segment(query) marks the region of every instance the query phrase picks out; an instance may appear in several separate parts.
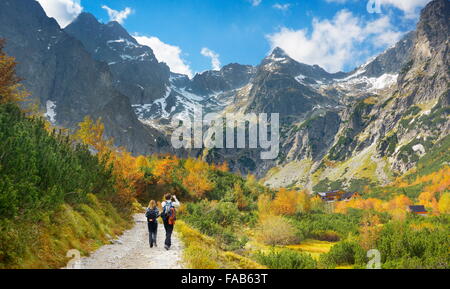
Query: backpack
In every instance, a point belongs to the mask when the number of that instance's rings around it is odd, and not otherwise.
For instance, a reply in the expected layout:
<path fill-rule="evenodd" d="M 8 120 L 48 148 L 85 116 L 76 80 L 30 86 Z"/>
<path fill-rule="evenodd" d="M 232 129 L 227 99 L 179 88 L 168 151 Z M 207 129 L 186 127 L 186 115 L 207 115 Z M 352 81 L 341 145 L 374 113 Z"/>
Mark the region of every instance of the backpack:
<path fill-rule="evenodd" d="M 169 225 L 174 225 L 176 220 L 176 211 L 174 206 L 173 206 L 171 201 L 166 201 L 165 206 L 164 205 L 162 216 L 164 220 L 168 222 Z"/>
<path fill-rule="evenodd" d="M 148 222 L 152 223 L 156 222 L 156 220 L 158 216 L 158 214 L 156 210 L 151 209 L 147 209 L 145 216 L 146 216 Z"/>

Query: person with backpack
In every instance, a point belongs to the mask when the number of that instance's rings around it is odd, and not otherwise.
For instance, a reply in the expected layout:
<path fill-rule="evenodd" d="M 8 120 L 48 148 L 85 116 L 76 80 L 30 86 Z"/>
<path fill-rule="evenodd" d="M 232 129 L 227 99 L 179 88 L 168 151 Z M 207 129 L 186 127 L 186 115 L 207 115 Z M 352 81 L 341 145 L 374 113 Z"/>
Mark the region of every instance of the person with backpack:
<path fill-rule="evenodd" d="M 149 240 L 150 248 L 153 248 L 153 244 L 156 248 L 157 246 L 156 240 L 157 236 L 158 223 L 157 219 L 160 215 L 160 214 L 155 201 L 151 200 L 147 209 L 146 208 L 146 213 L 145 215 L 147 219 L 148 228 L 149 234 Z"/>
<path fill-rule="evenodd" d="M 174 194 L 173 196 L 169 193 L 164 196 L 165 201 L 163 201 L 161 205 L 162 205 L 163 210 L 161 215 L 166 233 L 165 246 L 164 246 L 166 250 L 169 250 L 171 246 L 171 236 L 173 232 L 174 226 L 176 219 L 176 208 L 180 207 L 180 202 L 179 202 Z"/>

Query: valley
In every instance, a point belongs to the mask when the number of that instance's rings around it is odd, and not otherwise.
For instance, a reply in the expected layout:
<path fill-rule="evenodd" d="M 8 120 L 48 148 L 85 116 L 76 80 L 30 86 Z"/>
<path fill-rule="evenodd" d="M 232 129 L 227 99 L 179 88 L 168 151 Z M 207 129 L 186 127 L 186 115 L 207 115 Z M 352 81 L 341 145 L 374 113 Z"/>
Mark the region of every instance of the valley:
<path fill-rule="evenodd" d="M 83 11 L 63 29 L 35 0 L 2 0 L 0 8 L 0 268 L 63 268 L 69 260 L 66 253 L 73 248 L 81 253 L 83 268 L 215 269 L 365 269 L 370 260 L 369 251 L 377 250 L 381 257 L 379 267 L 386 269 L 448 269 L 450 240 L 450 72 L 449 67 L 450 1 L 434 0 L 423 8 L 415 30 L 405 34 L 395 45 L 351 71 L 331 73 L 319 66 L 298 62 L 280 47 L 273 48 L 258 65 L 228 64 L 216 70 L 206 70 L 191 77 L 172 72 L 167 64 L 158 60 L 152 48 L 141 44 L 117 20 L 104 23 L 91 14 Z M 262 148 L 174 148 L 171 142 L 174 118 L 193 117 L 196 106 L 224 117 L 231 113 L 242 119 L 248 114 L 279 114 L 280 132 L 279 155 L 274 159 L 261 159 Z M 160 223 L 158 248 L 149 249 L 143 209 L 153 199 L 160 205 L 165 193 L 176 195 L 182 204 L 177 213 L 173 250 L 165 251 L 162 247 L 163 230 Z"/>

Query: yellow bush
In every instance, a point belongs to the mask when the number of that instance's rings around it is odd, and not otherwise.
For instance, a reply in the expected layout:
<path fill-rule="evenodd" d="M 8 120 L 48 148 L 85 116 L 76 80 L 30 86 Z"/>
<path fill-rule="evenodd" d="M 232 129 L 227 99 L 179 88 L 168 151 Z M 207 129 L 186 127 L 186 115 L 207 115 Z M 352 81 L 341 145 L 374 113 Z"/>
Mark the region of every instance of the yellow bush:
<path fill-rule="evenodd" d="M 283 188 L 278 191 L 275 198 L 272 202 L 271 208 L 271 212 L 276 215 L 293 215 L 296 213 L 297 209 L 297 203 L 298 193 L 295 191 L 289 191 Z"/>
<path fill-rule="evenodd" d="M 289 191 L 283 188 L 276 193 L 275 199 L 271 202 L 271 212 L 276 215 L 293 215 L 299 212 L 303 212 L 305 213 L 311 211 L 311 200 L 309 195 L 305 191 L 300 192 L 292 190 L 293 191 Z"/>
<path fill-rule="evenodd" d="M 213 239 L 203 235 L 198 231 L 190 227 L 182 221 L 180 219 L 177 223 L 176 228 L 180 235 L 181 241 L 184 243 L 185 247 L 183 254 L 184 262 L 189 269 L 215 269 L 219 268 L 219 264 L 216 260 L 218 259 L 217 251 L 214 249 L 216 245 Z"/>
<path fill-rule="evenodd" d="M 442 214 L 450 214 L 450 193 L 447 192 L 442 195 L 439 201 L 439 212 Z"/>
<path fill-rule="evenodd" d="M 194 243 L 186 248 L 184 251 L 184 257 L 186 262 L 189 269 L 218 269 L 220 265 L 214 260 L 217 259 L 217 253 L 213 250 L 197 243 Z"/>
<path fill-rule="evenodd" d="M 236 264 L 239 266 L 235 269 L 266 269 L 266 267 L 260 264 L 259 264 L 254 261 L 250 259 L 240 255 L 233 252 L 227 252 L 223 253 L 223 255 L 226 260 L 232 264 Z M 226 268 L 229 269 L 234 269 L 234 268 L 228 267 Z"/>
<path fill-rule="evenodd" d="M 260 220 L 267 218 L 265 217 L 270 215 L 271 199 L 271 198 L 269 195 L 265 194 L 259 196 L 257 204 L 258 208 L 258 212 Z"/>
<path fill-rule="evenodd" d="M 298 243 L 299 239 L 296 235 L 296 231 L 295 227 L 291 224 L 284 218 L 280 216 L 269 216 L 261 220 L 256 230 L 256 238 L 260 241 L 268 245 L 289 245 Z"/>

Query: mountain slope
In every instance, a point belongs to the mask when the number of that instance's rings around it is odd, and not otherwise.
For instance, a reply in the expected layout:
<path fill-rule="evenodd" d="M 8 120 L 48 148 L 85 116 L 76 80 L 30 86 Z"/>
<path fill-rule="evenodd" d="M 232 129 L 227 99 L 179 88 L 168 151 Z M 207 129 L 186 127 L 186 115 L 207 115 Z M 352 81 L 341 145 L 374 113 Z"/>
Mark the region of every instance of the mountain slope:
<path fill-rule="evenodd" d="M 138 121 L 132 110 L 129 99 L 114 88 L 113 79 L 107 64 L 95 61 L 80 42 L 61 30 L 55 20 L 47 17 L 38 2 L 31 0 L 6 0 L 0 2 L 0 37 L 7 39 L 6 51 L 17 59 L 19 63 L 17 71 L 19 76 L 25 79 L 24 84 L 35 99 L 39 100 L 51 120 L 56 124 L 69 128 L 74 128 L 87 114 L 95 118 L 102 117 L 105 124 L 107 135 L 114 138 L 117 145 L 126 146 L 132 153 L 148 153 L 154 151 L 157 145 L 156 139 L 161 135 L 154 129 L 145 127 Z"/>
<path fill-rule="evenodd" d="M 398 81 L 389 81 L 387 86 L 380 89 L 371 89 L 365 85 L 362 90 L 349 85 L 337 94 L 347 106 L 339 114 L 341 121 L 337 134 L 321 142 L 331 144 L 322 159 L 318 161 L 298 150 L 298 140 L 303 139 L 307 133 L 304 128 L 298 132 L 290 131 L 297 136 L 283 145 L 285 149 L 292 146 L 296 151 L 289 150 L 289 155 L 295 157 L 279 163 L 279 167 L 271 172 L 266 179 L 268 183 L 276 186 L 293 184 L 306 185 L 311 189 L 318 183 L 338 182 L 345 187 L 358 180 L 362 183 L 386 183 L 392 180 L 395 175 L 402 174 L 415 167 L 419 159 L 432 150 L 433 146 L 441 143 L 450 132 L 449 105 L 449 94 L 448 85 L 450 81 L 448 68 L 449 22 L 449 2 L 445 0 L 436 0 L 429 3 L 422 12 L 420 21 L 415 32 L 409 34 L 394 47 L 360 68 L 344 79 L 347 84 L 349 79 L 357 79 L 361 83 L 368 80 L 372 77 L 393 74 Z M 342 85 L 342 80 L 338 80 L 331 88 Z M 293 167 L 298 169 L 300 173 L 292 174 Z M 314 147 L 307 143 L 301 143 L 302 147 L 307 146 Z M 315 128 L 320 131 L 320 125 Z M 391 61 L 394 65 L 388 65 Z"/>
<path fill-rule="evenodd" d="M 168 66 L 163 63 L 159 63 L 152 51 L 149 47 L 140 45 L 120 24 L 114 21 L 106 24 L 100 24 L 93 15 L 88 13 L 81 13 L 75 20 L 64 29 L 68 34 L 81 41 L 88 52 L 92 55 L 94 59 L 107 63 L 112 73 L 114 81 L 114 86 L 123 94 L 129 97 L 132 104 L 142 104 L 151 102 L 163 96 L 166 92 L 166 87 L 169 81 L 170 72 Z"/>

